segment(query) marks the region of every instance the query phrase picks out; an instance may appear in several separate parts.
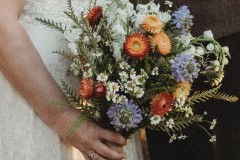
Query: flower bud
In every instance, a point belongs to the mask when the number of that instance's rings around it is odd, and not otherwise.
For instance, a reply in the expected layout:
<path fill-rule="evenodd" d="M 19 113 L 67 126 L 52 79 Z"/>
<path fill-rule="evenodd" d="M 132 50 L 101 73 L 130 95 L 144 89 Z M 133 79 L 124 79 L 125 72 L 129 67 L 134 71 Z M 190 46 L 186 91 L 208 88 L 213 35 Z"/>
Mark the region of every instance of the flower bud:
<path fill-rule="evenodd" d="M 94 93 L 95 97 L 100 98 L 104 97 L 106 94 L 106 88 L 104 84 L 100 83 L 99 83 L 95 85 Z"/>
<path fill-rule="evenodd" d="M 209 43 L 206 48 L 207 48 L 208 51 L 214 51 L 214 49 L 215 49 L 213 44 L 211 43 Z"/>

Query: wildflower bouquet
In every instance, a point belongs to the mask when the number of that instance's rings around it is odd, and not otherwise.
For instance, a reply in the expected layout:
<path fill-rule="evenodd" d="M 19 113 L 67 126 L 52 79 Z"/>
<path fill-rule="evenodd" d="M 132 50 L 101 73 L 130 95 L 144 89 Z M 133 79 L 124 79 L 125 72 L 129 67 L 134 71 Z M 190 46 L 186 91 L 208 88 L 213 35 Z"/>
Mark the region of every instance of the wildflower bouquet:
<path fill-rule="evenodd" d="M 183 134 L 183 130 L 193 124 L 201 126 L 201 123 L 209 123 L 211 130 L 216 123 L 216 119 L 211 122 L 204 119 L 205 113 L 196 115 L 193 111 L 194 104 L 204 102 L 209 99 L 214 98 L 234 102 L 239 98 L 219 92 L 224 74 L 224 68 L 228 63 L 230 56 L 228 47 L 223 47 L 215 40 L 211 31 L 207 31 L 201 36 L 197 37 L 193 37 L 190 32 L 193 17 L 190 13 L 187 6 L 181 6 L 177 11 L 171 10 L 172 2 L 166 0 L 167 11 L 160 11 L 160 5 L 153 2 L 146 4 L 138 4 L 135 9 L 133 5 L 127 0 L 119 0 L 91 1 L 88 8 L 84 9 L 80 14 L 76 14 L 72 5 L 71 0 L 68 0 L 68 9 L 64 12 L 72 22 L 66 25 L 46 19 L 38 18 L 36 19 L 42 23 L 63 33 L 71 52 L 63 51 L 54 51 L 70 60 L 71 64 L 70 69 L 79 81 L 79 90 L 74 91 L 66 82 L 62 81 L 62 85 L 71 106 L 79 109 L 82 113 L 80 120 L 76 122 L 71 130 L 79 126 L 82 120 L 86 118 L 93 120 L 102 127 L 115 131 L 126 137 L 128 137 L 141 128 L 149 128 L 155 130 L 162 130 L 170 135 L 170 142 L 177 139 L 184 139 L 187 137 Z M 210 136 L 211 143 L 217 139 L 207 131 Z"/>

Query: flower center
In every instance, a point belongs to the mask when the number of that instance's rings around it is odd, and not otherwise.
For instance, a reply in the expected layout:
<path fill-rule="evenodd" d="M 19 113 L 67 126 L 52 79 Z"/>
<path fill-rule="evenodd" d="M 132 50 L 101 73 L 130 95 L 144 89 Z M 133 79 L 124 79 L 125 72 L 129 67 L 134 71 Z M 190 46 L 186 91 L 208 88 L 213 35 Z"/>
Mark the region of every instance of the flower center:
<path fill-rule="evenodd" d="M 189 74 L 193 73 L 195 69 L 194 64 L 190 63 L 186 66 L 186 68 Z"/>
<path fill-rule="evenodd" d="M 133 116 L 130 110 L 125 110 L 120 113 L 120 118 L 119 119 L 122 124 L 129 124 L 131 121 L 131 119 Z"/>
<path fill-rule="evenodd" d="M 135 50 L 139 50 L 141 48 L 141 44 L 137 41 L 133 41 L 133 47 Z"/>

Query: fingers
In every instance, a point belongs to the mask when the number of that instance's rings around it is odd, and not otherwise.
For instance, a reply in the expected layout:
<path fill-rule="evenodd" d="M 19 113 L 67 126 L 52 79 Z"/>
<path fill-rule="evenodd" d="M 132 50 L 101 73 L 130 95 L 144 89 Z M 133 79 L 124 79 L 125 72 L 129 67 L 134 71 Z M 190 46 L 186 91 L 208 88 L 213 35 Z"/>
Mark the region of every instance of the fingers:
<path fill-rule="evenodd" d="M 110 142 L 111 142 L 124 146 L 126 145 L 127 141 L 125 138 L 118 134 L 108 130 L 103 129 L 101 132 L 100 137 L 101 138 Z"/>
<path fill-rule="evenodd" d="M 106 160 L 108 159 L 104 158 L 97 153 L 95 153 L 92 157 L 91 159 L 89 155 L 93 154 L 91 153 L 93 152 L 89 152 L 89 154 L 87 153 L 82 153 L 85 159 L 86 160 Z"/>
<path fill-rule="evenodd" d="M 98 141 L 94 146 L 93 148 L 98 154 L 103 156 L 107 158 L 108 159 L 120 160 L 124 159 L 125 155 L 125 153 L 119 153 L 111 149 L 104 144 L 100 141 Z"/>

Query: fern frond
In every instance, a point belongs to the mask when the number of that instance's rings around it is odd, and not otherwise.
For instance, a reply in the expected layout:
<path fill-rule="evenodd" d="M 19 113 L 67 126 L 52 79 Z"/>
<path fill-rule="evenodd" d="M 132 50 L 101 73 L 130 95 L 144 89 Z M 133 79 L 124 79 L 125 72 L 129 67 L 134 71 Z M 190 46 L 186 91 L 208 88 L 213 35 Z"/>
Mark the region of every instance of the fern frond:
<path fill-rule="evenodd" d="M 82 122 L 87 119 L 87 116 L 83 114 L 81 114 L 76 121 L 75 120 L 69 129 L 67 135 L 70 135 L 79 128 Z"/>
<path fill-rule="evenodd" d="M 62 23 L 55 22 L 52 20 L 40 18 L 37 18 L 35 19 L 44 25 L 50 28 L 52 28 L 63 33 L 66 29 L 66 25 L 65 27 Z"/>
<path fill-rule="evenodd" d="M 78 105 L 80 101 L 81 100 L 79 95 L 77 95 L 69 85 L 63 80 L 61 80 L 61 84 L 64 92 L 67 97 L 67 98 L 69 102 L 72 106 Z"/>
<path fill-rule="evenodd" d="M 51 53 L 55 53 L 60 55 L 69 60 L 73 60 L 75 57 L 76 56 L 72 54 L 64 51 L 54 51 Z"/>
<path fill-rule="evenodd" d="M 198 93 L 196 93 L 190 97 L 188 101 L 190 106 L 196 103 L 205 102 L 211 98 L 213 98 L 217 93 L 220 87 L 219 85 L 218 87 L 205 91 Z"/>
<path fill-rule="evenodd" d="M 218 92 L 213 98 L 222 100 L 230 102 L 237 102 L 239 100 L 238 97 L 230 95 L 223 93 Z"/>

